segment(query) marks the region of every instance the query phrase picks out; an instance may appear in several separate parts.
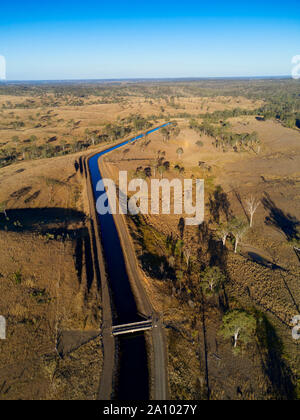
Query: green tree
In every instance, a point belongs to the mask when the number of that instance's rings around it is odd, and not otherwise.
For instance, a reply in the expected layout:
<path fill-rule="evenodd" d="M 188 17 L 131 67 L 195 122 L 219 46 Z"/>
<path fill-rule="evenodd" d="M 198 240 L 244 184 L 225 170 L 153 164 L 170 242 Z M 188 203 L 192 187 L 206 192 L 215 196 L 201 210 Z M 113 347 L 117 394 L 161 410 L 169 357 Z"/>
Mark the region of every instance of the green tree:
<path fill-rule="evenodd" d="M 67 143 L 65 139 L 61 139 L 60 144 L 61 147 L 63 151 L 64 154 L 66 146 Z"/>
<path fill-rule="evenodd" d="M 189 247 L 185 247 L 183 251 L 183 254 L 186 262 L 187 268 L 188 271 L 190 267 L 190 265 L 192 253 L 191 249 Z"/>
<path fill-rule="evenodd" d="M 13 273 L 13 278 L 16 283 L 17 284 L 21 284 L 22 280 L 22 276 L 23 277 L 20 268 L 19 270 Z"/>
<path fill-rule="evenodd" d="M 163 137 L 163 141 L 166 142 L 168 142 L 170 138 L 170 134 L 169 130 L 165 127 L 164 127 L 161 129 L 161 133 Z"/>
<path fill-rule="evenodd" d="M 15 136 L 12 137 L 12 141 L 15 145 L 17 148 L 17 144 L 18 145 L 20 141 L 19 137 L 15 135 Z"/>
<path fill-rule="evenodd" d="M 184 276 L 184 272 L 181 270 L 177 270 L 176 273 L 176 277 L 179 284 L 180 289 L 180 293 L 182 290 L 182 283 Z"/>
<path fill-rule="evenodd" d="M 249 227 L 248 226 L 244 221 L 237 218 L 235 218 L 230 222 L 231 232 L 235 238 L 235 251 L 233 252 L 237 253 L 238 247 L 239 244 L 241 240 L 246 233 Z"/>
<path fill-rule="evenodd" d="M 180 133 L 180 129 L 177 125 L 173 125 L 171 129 L 171 132 L 172 136 L 177 137 L 178 137 Z"/>
<path fill-rule="evenodd" d="M 30 142 L 35 143 L 37 141 L 37 137 L 35 135 L 31 135 L 30 138 Z"/>
<path fill-rule="evenodd" d="M 183 248 L 184 246 L 184 242 L 181 240 L 177 240 L 176 244 L 175 245 L 175 252 L 174 250 L 175 255 L 181 257 L 182 255 Z"/>
<path fill-rule="evenodd" d="M 246 344 L 252 341 L 254 338 L 257 326 L 256 320 L 254 316 L 242 310 L 233 310 L 226 314 L 223 318 L 223 322 L 222 326 L 220 330 L 220 334 L 226 339 L 233 339 L 233 345 L 235 349 L 239 342 Z"/>
<path fill-rule="evenodd" d="M 183 147 L 182 149 L 181 147 L 177 149 L 176 153 L 178 157 L 179 160 L 182 156 L 184 152 Z"/>
<path fill-rule="evenodd" d="M 90 139 L 91 133 L 89 129 L 87 127 L 84 132 L 86 137 L 86 142 L 88 143 Z"/>
<path fill-rule="evenodd" d="M 159 167 L 158 165 L 158 169 L 157 167 L 159 173 L 162 179 L 163 177 L 163 176 L 166 171 L 166 167 L 164 165 L 160 165 Z"/>
<path fill-rule="evenodd" d="M 226 244 L 226 241 L 231 231 L 231 227 L 230 227 L 229 223 L 225 222 L 227 223 L 222 223 L 218 225 L 217 232 L 218 237 L 222 240 L 223 246 L 227 245 Z"/>
<path fill-rule="evenodd" d="M 204 294 L 204 295 L 211 296 L 219 293 L 226 280 L 225 276 L 222 272 L 219 267 L 207 267 L 201 275 L 200 278 L 202 290 Z"/>

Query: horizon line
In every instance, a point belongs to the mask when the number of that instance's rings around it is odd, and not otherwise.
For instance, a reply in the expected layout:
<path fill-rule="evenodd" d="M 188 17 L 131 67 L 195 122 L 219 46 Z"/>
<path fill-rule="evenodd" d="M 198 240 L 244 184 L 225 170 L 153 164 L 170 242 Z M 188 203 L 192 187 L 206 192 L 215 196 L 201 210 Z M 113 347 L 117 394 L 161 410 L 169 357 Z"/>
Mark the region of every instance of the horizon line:
<path fill-rule="evenodd" d="M 8 79 L 0 80 L 0 84 L 27 83 L 60 83 L 67 82 L 65 83 L 84 82 L 115 82 L 138 81 L 183 81 L 212 80 L 239 80 L 256 79 L 260 80 L 267 79 L 289 79 L 293 80 L 292 76 L 288 75 L 261 75 L 259 76 L 222 76 L 184 77 L 145 77 L 103 78 L 77 78 L 49 79 Z"/>

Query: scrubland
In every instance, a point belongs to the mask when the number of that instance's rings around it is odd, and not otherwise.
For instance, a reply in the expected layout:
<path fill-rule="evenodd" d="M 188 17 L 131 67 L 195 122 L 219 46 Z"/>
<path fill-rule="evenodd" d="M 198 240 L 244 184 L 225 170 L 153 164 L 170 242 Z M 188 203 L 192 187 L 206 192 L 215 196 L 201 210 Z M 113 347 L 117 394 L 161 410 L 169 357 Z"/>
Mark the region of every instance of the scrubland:
<path fill-rule="evenodd" d="M 186 227 L 178 215 L 127 216 L 127 220 L 143 275 L 143 284 L 153 305 L 164 321 L 168 343 L 169 390 L 172 399 L 299 399 L 300 355 L 299 342 L 293 339 L 291 319 L 299 313 L 299 256 L 293 247 L 300 241 L 300 185 L 299 82 L 278 81 L 223 81 L 156 83 L 123 83 L 115 85 L 37 87 L 9 86 L 0 89 L 0 199 L 1 205 L 0 226 L 0 314 L 6 316 L 8 323 L 8 340 L 0 342 L 0 399 L 76 398 L 95 399 L 97 395 L 102 363 L 101 330 L 101 298 L 97 285 L 92 283 L 90 241 L 87 225 L 88 211 L 85 182 L 78 169 L 78 158 L 107 144 L 131 136 L 167 121 L 173 122 L 172 129 L 155 133 L 127 148 L 109 154 L 105 160 L 116 182 L 120 170 L 128 170 L 129 178 L 140 177 L 150 183 L 153 178 L 205 179 L 205 223 L 198 227 Z M 247 344 L 241 344 L 235 352 L 231 341 L 220 334 L 224 316 L 234 309 L 246 311 L 256 320 L 256 331 Z M 252 195 L 259 203 L 252 228 L 247 230 L 239 243 L 238 252 L 234 252 L 235 239 L 230 231 L 224 247 L 219 234 L 220 225 L 237 218 L 249 226 L 248 200 Z M 226 279 L 221 289 L 209 296 L 203 292 L 201 274 L 209 267 L 219 267 Z"/>

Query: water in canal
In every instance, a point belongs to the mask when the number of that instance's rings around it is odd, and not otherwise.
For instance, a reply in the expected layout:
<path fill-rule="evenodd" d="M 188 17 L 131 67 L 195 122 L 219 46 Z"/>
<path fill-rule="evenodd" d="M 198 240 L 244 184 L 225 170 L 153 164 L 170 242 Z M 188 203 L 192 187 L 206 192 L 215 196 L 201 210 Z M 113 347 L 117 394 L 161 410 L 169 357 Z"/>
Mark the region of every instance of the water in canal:
<path fill-rule="evenodd" d="M 98 215 L 101 233 L 101 238 L 106 265 L 108 278 L 113 302 L 113 309 L 114 325 L 125 324 L 142 320 L 138 314 L 137 307 L 131 288 L 127 273 L 123 254 L 116 226 L 112 215 L 108 213 L 104 215 Z M 119 370 L 118 381 L 115 392 L 116 399 L 121 400 L 149 400 L 149 377 L 146 346 L 144 333 L 135 335 L 118 337 L 118 352 Z M 103 192 L 98 192 L 96 189 L 97 184 L 102 178 L 98 162 L 100 157 L 112 151 L 122 147 L 144 137 L 144 133 L 118 145 L 110 148 L 93 156 L 89 161 L 89 170 L 90 170 L 95 202 Z M 149 131 L 148 130 L 147 135 L 169 125 L 168 123 Z"/>

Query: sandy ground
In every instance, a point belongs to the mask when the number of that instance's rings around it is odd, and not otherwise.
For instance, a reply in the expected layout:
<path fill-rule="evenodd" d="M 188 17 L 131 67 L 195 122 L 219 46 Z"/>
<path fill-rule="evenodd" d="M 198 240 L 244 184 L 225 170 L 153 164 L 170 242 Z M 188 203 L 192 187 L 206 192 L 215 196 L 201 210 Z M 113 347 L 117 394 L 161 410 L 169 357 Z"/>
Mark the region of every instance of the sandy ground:
<path fill-rule="evenodd" d="M 17 135 L 20 139 L 19 148 L 29 144 L 25 142 L 34 134 L 37 138 L 37 145 L 44 144 L 51 138 L 55 138 L 50 145 L 59 145 L 62 139 L 72 144 L 76 140 L 82 140 L 86 139 L 85 130 L 102 130 L 105 125 L 112 122 L 116 123 L 126 117 L 139 114 L 145 117 L 153 115 L 175 115 L 181 113 L 199 114 L 218 110 L 239 108 L 244 109 L 256 109 L 261 105 L 262 101 L 253 101 L 243 98 L 220 97 L 216 98 L 181 98 L 175 100 L 176 108 L 164 100 L 148 100 L 142 97 L 119 98 L 119 103 L 99 104 L 90 104 L 99 100 L 96 96 L 85 100 L 83 106 L 65 106 L 63 102 L 58 107 L 45 106 L 41 107 L 39 98 L 9 97 L 0 95 L 0 143 L 5 147 L 13 146 L 12 137 Z M 27 109 L 9 107 L 1 110 L 1 106 L 9 101 L 13 104 L 24 103 L 27 99 L 34 100 L 34 105 Z M 17 129 L 12 128 L 11 123 L 16 121 L 24 122 L 25 126 Z"/>

